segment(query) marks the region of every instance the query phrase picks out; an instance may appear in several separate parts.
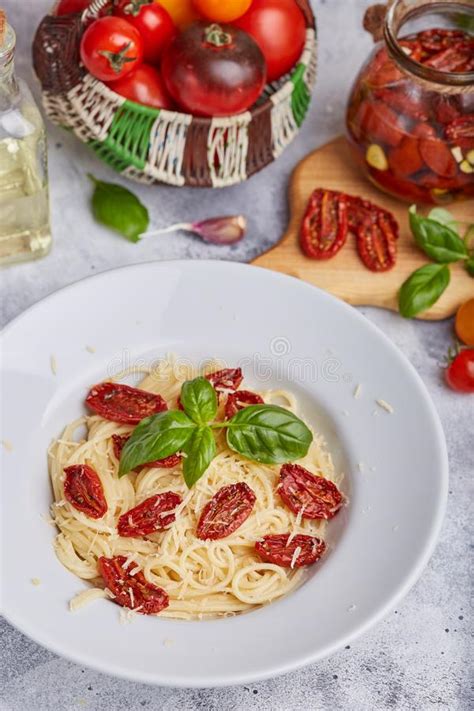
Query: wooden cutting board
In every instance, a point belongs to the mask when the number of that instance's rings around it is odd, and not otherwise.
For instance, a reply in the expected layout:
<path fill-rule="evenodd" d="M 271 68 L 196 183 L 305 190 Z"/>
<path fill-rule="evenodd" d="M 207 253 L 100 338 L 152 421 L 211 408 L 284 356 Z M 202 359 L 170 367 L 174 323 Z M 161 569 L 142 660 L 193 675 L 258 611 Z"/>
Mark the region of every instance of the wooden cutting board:
<path fill-rule="evenodd" d="M 300 162 L 293 173 L 289 192 L 291 215 L 290 222 L 286 233 L 277 245 L 253 261 L 255 265 L 292 275 L 311 283 L 354 305 L 371 305 L 397 310 L 397 294 L 402 283 L 416 269 L 430 261 L 415 245 L 408 226 L 408 204 L 396 200 L 378 190 L 367 181 L 351 156 L 349 146 L 344 138 L 340 137 L 316 150 Z M 342 250 L 333 258 L 327 261 L 318 261 L 307 258 L 299 248 L 299 229 L 310 194 L 317 187 L 338 190 L 366 198 L 391 211 L 395 216 L 400 226 L 397 264 L 391 271 L 377 274 L 366 269 L 357 255 L 354 238 L 350 237 Z M 451 269 L 451 283 L 437 303 L 428 311 L 420 315 L 420 318 L 433 320 L 446 318 L 454 314 L 461 303 L 474 296 L 474 279 L 470 277 L 460 264 L 452 264 Z M 474 222 L 474 199 L 446 206 L 458 220 Z M 422 212 L 426 214 L 427 210 L 423 207 Z"/>

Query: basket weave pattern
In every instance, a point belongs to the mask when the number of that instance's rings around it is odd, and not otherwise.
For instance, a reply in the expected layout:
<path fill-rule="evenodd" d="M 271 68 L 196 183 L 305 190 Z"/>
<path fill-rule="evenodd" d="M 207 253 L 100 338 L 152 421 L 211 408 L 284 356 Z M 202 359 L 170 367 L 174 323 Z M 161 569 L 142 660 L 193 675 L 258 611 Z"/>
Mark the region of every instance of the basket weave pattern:
<path fill-rule="evenodd" d="M 96 17 L 111 0 L 94 0 L 82 16 L 46 16 L 38 27 L 33 46 L 34 67 L 42 86 L 44 110 L 53 122 L 71 130 L 94 150 L 100 158 L 126 177 L 149 184 L 162 183 L 178 186 L 223 187 L 242 182 L 277 158 L 297 134 L 308 110 L 312 89 L 316 80 L 317 48 L 315 20 L 308 0 L 296 0 L 304 14 L 307 27 L 305 47 L 301 57 L 291 74 L 266 88 L 264 97 L 250 110 L 237 116 L 214 118 L 199 118 L 183 113 L 146 107 L 127 100 L 90 75 L 80 62 L 79 47 L 85 23 Z"/>

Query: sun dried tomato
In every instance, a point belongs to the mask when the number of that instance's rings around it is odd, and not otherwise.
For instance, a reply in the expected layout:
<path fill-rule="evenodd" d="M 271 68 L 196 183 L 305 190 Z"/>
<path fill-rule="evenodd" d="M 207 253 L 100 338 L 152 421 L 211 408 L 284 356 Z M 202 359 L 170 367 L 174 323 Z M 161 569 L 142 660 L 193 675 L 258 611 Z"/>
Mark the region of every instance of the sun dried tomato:
<path fill-rule="evenodd" d="M 175 454 L 160 460 L 156 460 L 140 466 L 137 470 L 138 471 L 144 468 L 175 468 L 181 461 L 181 455 Z M 120 435 L 112 434 L 113 449 L 116 459 L 120 461 L 121 453 L 125 444 L 131 435 Z"/>
<path fill-rule="evenodd" d="M 432 28 L 434 29 L 425 30 L 417 33 L 417 40 L 426 52 L 431 54 L 455 45 L 459 40 L 464 41 L 467 35 L 461 30 L 452 30 L 440 28 Z"/>
<path fill-rule="evenodd" d="M 92 387 L 86 399 L 86 403 L 91 410 L 105 419 L 124 424 L 137 424 L 146 417 L 167 410 L 166 402 L 160 395 L 121 384 L 110 382 L 105 382 Z"/>
<path fill-rule="evenodd" d="M 123 537 L 140 537 L 149 535 L 155 532 L 163 530 L 171 525 L 175 520 L 175 515 L 174 511 L 181 502 L 181 497 L 177 494 L 173 492 L 166 492 L 154 495 L 120 516 L 117 527 L 119 535 Z"/>
<path fill-rule="evenodd" d="M 113 595 L 113 601 L 117 604 L 144 614 L 157 614 L 169 606 L 169 598 L 167 593 L 162 589 L 148 582 L 141 570 L 132 575 L 129 571 L 126 556 L 117 556 L 112 558 L 100 557 L 98 561 L 98 570 L 104 580 L 105 586 Z M 130 567 L 134 568 L 132 563 Z"/>
<path fill-rule="evenodd" d="M 386 88 L 374 92 L 375 98 L 386 104 L 392 109 L 399 113 L 414 119 L 422 121 L 427 121 L 429 117 L 429 111 L 421 92 L 414 92 L 409 83 L 406 83 L 394 89 Z"/>
<path fill-rule="evenodd" d="M 430 201 L 428 192 L 413 182 L 409 180 L 397 177 L 388 171 L 381 171 L 371 168 L 369 171 L 369 177 L 379 188 L 395 195 L 401 197 L 410 202 L 423 202 Z"/>
<path fill-rule="evenodd" d="M 337 513 L 344 503 L 343 496 L 335 484 L 329 480 L 313 474 L 300 465 L 294 464 L 286 464 L 281 467 L 280 475 L 279 494 L 287 506 L 296 514 L 301 512 L 302 518 L 313 519 L 330 519 Z"/>
<path fill-rule="evenodd" d="M 431 103 L 436 121 L 442 124 L 447 124 L 459 117 L 461 112 L 459 100 L 457 96 L 438 94 L 434 94 Z"/>
<path fill-rule="evenodd" d="M 361 127 L 366 139 L 373 143 L 382 143 L 393 147 L 399 144 L 406 134 L 399 121 L 399 115 L 388 106 L 381 101 L 370 101 L 366 99 L 361 104 L 359 108 L 357 121 L 360 121 Z"/>
<path fill-rule="evenodd" d="M 389 270 L 395 266 L 397 253 L 397 243 L 398 233 L 394 227 L 394 220 L 389 219 L 386 214 L 379 212 L 374 220 L 368 220 L 359 226 L 357 232 L 357 251 L 362 261 L 369 270 L 376 272 L 384 272 Z"/>
<path fill-rule="evenodd" d="M 297 568 L 313 564 L 324 554 L 326 547 L 325 542 L 316 537 L 300 534 L 296 535 L 289 541 L 291 534 L 276 534 L 266 536 L 255 544 L 255 550 L 263 561 L 284 567 Z"/>
<path fill-rule="evenodd" d="M 226 419 L 230 419 L 240 410 L 249 405 L 264 404 L 264 400 L 256 393 L 250 391 L 240 390 L 236 392 L 228 395 L 225 407 L 225 415 Z"/>
<path fill-rule="evenodd" d="M 446 143 L 439 139 L 426 138 L 428 139 L 421 139 L 419 143 L 419 152 L 425 164 L 436 174 L 447 178 L 454 177 L 458 171 L 458 166 L 449 148 Z"/>
<path fill-rule="evenodd" d="M 223 369 L 206 375 L 205 378 L 212 384 L 216 391 L 237 390 L 240 386 L 243 380 L 243 374 L 241 368 L 236 368 L 234 369 Z"/>
<path fill-rule="evenodd" d="M 447 140 L 465 149 L 469 150 L 474 148 L 474 114 L 459 117 L 451 122 L 445 129 L 445 135 Z"/>
<path fill-rule="evenodd" d="M 421 62 L 424 55 L 424 51 L 422 46 L 418 39 L 414 38 L 410 39 L 405 39 L 399 41 L 400 46 L 405 48 L 405 49 L 409 50 L 408 55 L 414 61 Z"/>
<path fill-rule="evenodd" d="M 393 86 L 402 81 L 404 77 L 403 73 L 399 70 L 395 63 L 390 59 L 385 48 L 382 48 L 376 55 L 371 62 L 365 74 L 365 80 L 370 88 L 382 88 L 388 86 Z"/>
<path fill-rule="evenodd" d="M 347 238 L 348 231 L 347 200 L 344 194 L 330 190 L 318 189 L 312 193 L 304 216 L 300 234 L 300 242 L 303 252 L 310 258 L 321 260 L 333 257 L 343 246 Z"/>
<path fill-rule="evenodd" d="M 419 150 L 419 142 L 417 138 L 406 136 L 399 145 L 391 150 L 388 155 L 388 160 L 391 171 L 396 175 L 406 177 L 418 171 L 423 167 L 424 163 Z"/>
<path fill-rule="evenodd" d="M 99 476 L 93 468 L 85 464 L 69 466 L 65 468 L 64 494 L 67 501 L 76 509 L 91 518 L 98 519 L 104 516 L 108 509 L 107 503 Z"/>
<path fill-rule="evenodd" d="M 227 537 L 238 529 L 250 515 L 256 500 L 256 496 L 250 487 L 246 483 L 241 482 L 222 487 L 205 506 L 201 514 L 197 527 L 196 536 L 203 540 L 215 540 Z"/>
<path fill-rule="evenodd" d="M 424 65 L 443 72 L 463 72 L 470 71 L 472 64 L 472 59 L 474 51 L 474 43 L 473 46 L 464 45 L 449 47 L 433 55 L 428 59 L 423 62 Z"/>

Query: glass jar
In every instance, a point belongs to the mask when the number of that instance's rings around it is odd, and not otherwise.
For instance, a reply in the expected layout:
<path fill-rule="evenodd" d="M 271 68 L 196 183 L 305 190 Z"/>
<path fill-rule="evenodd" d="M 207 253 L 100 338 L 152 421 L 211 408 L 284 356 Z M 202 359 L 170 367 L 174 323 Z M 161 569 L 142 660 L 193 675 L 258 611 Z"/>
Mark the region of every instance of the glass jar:
<path fill-rule="evenodd" d="M 442 2 L 438 0 L 395 0 L 386 13 L 381 26 L 366 27 L 382 38 L 361 70 L 351 92 L 347 112 L 347 131 L 356 158 L 371 181 L 382 190 L 406 201 L 441 204 L 474 196 L 474 1 Z M 381 5 L 373 7 L 373 18 L 380 14 Z"/>
<path fill-rule="evenodd" d="M 45 255 L 50 250 L 51 242 L 47 170 L 47 148 L 44 122 L 26 83 L 16 77 L 14 70 L 15 32 L 6 22 L 4 13 L 0 9 L 0 264 L 27 260 Z"/>

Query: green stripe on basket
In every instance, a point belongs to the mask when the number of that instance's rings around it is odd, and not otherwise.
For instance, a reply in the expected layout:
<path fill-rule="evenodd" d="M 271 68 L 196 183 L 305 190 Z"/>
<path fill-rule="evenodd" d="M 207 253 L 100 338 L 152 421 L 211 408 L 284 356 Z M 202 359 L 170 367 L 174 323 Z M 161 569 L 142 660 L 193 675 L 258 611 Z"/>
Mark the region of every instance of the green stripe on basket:
<path fill-rule="evenodd" d="M 310 104 L 311 96 L 310 92 L 304 80 L 304 75 L 306 68 L 304 64 L 299 64 L 293 73 L 291 79 L 294 85 L 291 101 L 293 115 L 297 125 L 299 128 L 301 126 L 307 113 Z"/>
<path fill-rule="evenodd" d="M 89 141 L 87 146 L 91 147 L 98 157 L 106 163 L 114 170 L 120 173 L 129 168 L 131 163 L 116 155 L 118 154 L 102 142 L 97 140 Z"/>
<path fill-rule="evenodd" d="M 141 170 L 145 167 L 151 141 L 150 136 L 152 127 L 161 110 L 126 101 L 116 112 L 107 136 L 102 145 L 114 158 L 121 167 L 120 172 L 131 165 Z M 113 164 L 107 160 L 111 166 Z"/>

